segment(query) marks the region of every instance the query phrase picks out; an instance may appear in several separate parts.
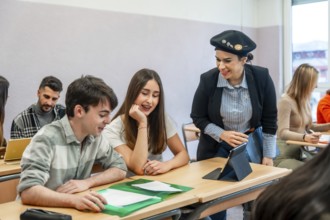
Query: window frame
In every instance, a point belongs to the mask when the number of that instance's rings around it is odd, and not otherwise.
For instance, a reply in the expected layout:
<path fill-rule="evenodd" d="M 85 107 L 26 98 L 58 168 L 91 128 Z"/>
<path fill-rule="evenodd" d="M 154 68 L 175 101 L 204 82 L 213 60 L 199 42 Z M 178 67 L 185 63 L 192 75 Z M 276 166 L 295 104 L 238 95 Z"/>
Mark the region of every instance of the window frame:
<path fill-rule="evenodd" d="M 330 25 L 330 0 L 292 0 L 290 1 L 283 1 L 283 7 L 284 15 L 283 19 L 284 23 L 283 28 L 283 40 L 284 38 L 283 45 L 283 64 L 284 68 L 283 73 L 284 71 L 283 82 L 283 87 L 284 92 L 286 87 L 290 82 L 292 78 L 292 60 L 293 62 L 292 55 L 292 6 L 302 4 L 306 4 L 310 3 L 328 1 L 328 22 Z M 317 88 L 313 91 L 318 92 L 324 92 L 330 88 L 329 81 L 325 83 L 319 83 Z M 330 80 L 330 58 L 329 54 L 330 50 L 330 35 L 328 32 L 328 77 Z M 330 32 L 330 29 L 327 31 Z"/>

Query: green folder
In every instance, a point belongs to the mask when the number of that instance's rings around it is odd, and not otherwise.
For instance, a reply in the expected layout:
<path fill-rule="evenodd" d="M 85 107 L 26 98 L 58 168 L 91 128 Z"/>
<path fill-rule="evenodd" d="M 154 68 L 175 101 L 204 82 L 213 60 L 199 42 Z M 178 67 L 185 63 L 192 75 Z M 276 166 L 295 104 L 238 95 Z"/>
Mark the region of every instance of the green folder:
<path fill-rule="evenodd" d="M 128 205 L 127 205 L 120 207 L 109 205 L 105 205 L 105 209 L 102 212 L 111 215 L 117 215 L 121 217 L 123 217 L 143 208 L 153 204 L 158 203 L 174 195 L 179 193 L 186 192 L 192 189 L 191 187 L 182 186 L 182 185 L 171 184 L 167 183 L 172 187 L 182 190 L 181 192 L 176 192 L 152 191 L 132 186 L 132 184 L 141 184 L 151 182 L 154 180 L 140 179 L 136 180 L 117 184 L 115 184 L 109 187 L 111 189 L 121 190 L 150 196 L 154 196 L 153 197 L 147 200 Z M 97 192 L 101 193 L 106 191 L 106 189 L 102 189 L 104 190 L 100 190 Z"/>

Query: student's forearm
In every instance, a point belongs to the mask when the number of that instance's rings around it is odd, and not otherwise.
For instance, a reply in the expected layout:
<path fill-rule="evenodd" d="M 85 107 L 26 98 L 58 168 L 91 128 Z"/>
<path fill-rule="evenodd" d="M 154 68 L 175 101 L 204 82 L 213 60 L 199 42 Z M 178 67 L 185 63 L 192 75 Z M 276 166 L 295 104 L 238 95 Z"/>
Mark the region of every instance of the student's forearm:
<path fill-rule="evenodd" d="M 90 210 L 96 212 L 100 212 L 104 208 L 104 204 L 106 204 L 106 200 L 99 194 L 93 191 L 89 191 L 83 194 L 74 194 L 60 193 L 49 189 L 41 185 L 37 185 L 24 190 L 21 194 L 22 202 L 24 204 L 34 205 L 38 206 L 55 207 L 62 207 L 75 208 L 79 210 Z"/>
<path fill-rule="evenodd" d="M 170 169 L 174 169 L 185 165 L 188 164 L 189 160 L 189 158 L 186 152 L 184 151 L 181 152 L 174 156 L 174 158 L 170 160 L 165 162 L 165 163 L 170 164 L 168 165 L 172 168 Z"/>
<path fill-rule="evenodd" d="M 106 184 L 118 181 L 124 179 L 126 175 L 126 171 L 122 170 L 118 168 L 110 168 L 100 173 L 98 173 L 94 175 L 87 179 L 86 178 L 86 182 L 88 182 L 89 188 L 95 187 L 97 186 Z"/>
<path fill-rule="evenodd" d="M 145 127 L 140 127 L 138 133 L 137 140 L 129 162 L 129 168 L 135 173 L 139 175 L 142 175 L 143 173 L 143 167 L 147 161 L 148 157 L 148 147 L 147 128 Z"/>
<path fill-rule="evenodd" d="M 56 192 L 45 187 L 40 185 L 36 185 L 24 190 L 21 194 L 21 199 L 23 204 L 35 205 L 39 206 L 58 207 L 74 207 L 74 205 L 72 201 L 74 199 L 74 195 L 70 194 L 60 193 Z"/>

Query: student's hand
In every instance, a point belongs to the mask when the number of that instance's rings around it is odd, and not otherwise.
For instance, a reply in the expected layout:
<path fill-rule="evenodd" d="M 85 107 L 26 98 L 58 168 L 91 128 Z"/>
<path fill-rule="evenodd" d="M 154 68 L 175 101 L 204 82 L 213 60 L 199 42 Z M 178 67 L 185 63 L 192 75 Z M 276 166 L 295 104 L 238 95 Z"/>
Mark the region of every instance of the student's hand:
<path fill-rule="evenodd" d="M 144 123 L 146 124 L 147 122 L 147 118 L 145 114 L 139 109 L 139 105 L 133 104 L 130 109 L 129 113 L 130 117 L 131 117 L 136 120 L 139 124 Z"/>
<path fill-rule="evenodd" d="M 248 142 L 248 135 L 245 134 L 240 132 L 232 131 L 225 131 L 221 134 L 220 139 L 222 140 L 229 144 L 230 146 L 235 147 L 236 147 L 242 144 L 243 143 Z"/>
<path fill-rule="evenodd" d="M 73 202 L 73 206 L 77 209 L 82 211 L 89 210 L 95 212 L 101 212 L 104 208 L 104 204 L 107 204 L 107 202 L 105 198 L 99 194 L 94 191 L 90 191 L 86 193 L 81 195 L 75 195 L 72 202 Z"/>
<path fill-rule="evenodd" d="M 304 140 L 307 142 L 316 144 L 318 143 L 321 136 L 321 133 L 319 132 L 313 132 L 315 133 L 306 134 Z"/>
<path fill-rule="evenodd" d="M 63 193 L 67 193 L 71 194 L 84 191 L 90 188 L 89 184 L 88 184 L 87 180 L 70 180 L 68 181 L 56 189 L 57 192 Z"/>
<path fill-rule="evenodd" d="M 263 157 L 262 162 L 263 165 L 269 166 L 273 166 L 273 159 L 268 157 Z"/>
<path fill-rule="evenodd" d="M 166 163 L 155 160 L 151 160 L 153 161 L 148 161 L 144 166 L 143 168 L 145 175 L 156 175 L 168 172 L 171 168 Z"/>

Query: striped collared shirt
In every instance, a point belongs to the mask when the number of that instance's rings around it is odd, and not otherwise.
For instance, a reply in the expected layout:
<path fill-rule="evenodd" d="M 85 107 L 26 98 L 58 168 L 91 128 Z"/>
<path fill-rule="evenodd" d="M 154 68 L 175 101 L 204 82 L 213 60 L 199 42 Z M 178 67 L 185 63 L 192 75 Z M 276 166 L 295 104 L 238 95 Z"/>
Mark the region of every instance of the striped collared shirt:
<path fill-rule="evenodd" d="M 227 130 L 232 130 L 236 131 L 243 132 L 250 128 L 250 120 L 252 116 L 252 107 L 251 100 L 248 89 L 245 72 L 244 73 L 243 78 L 241 84 L 234 86 L 230 85 L 229 82 L 220 75 L 218 78 L 217 88 L 223 87 L 221 106 L 219 112 L 223 120 L 224 128 L 222 128 L 213 123 L 208 124 L 205 129 L 204 133 L 210 136 L 218 142 L 221 142 L 220 137 L 223 132 Z M 269 134 L 263 133 L 263 146 L 270 146 L 275 146 L 275 140 L 276 136 Z M 275 150 L 264 150 L 263 155 L 271 158 L 275 156 Z M 275 149 L 274 147 L 270 149 Z"/>
<path fill-rule="evenodd" d="M 90 177 L 92 168 L 94 163 L 98 163 L 105 169 L 115 167 L 127 171 L 126 164 L 122 158 L 110 145 L 107 139 L 101 135 L 97 137 L 87 136 L 83 142 L 78 141 L 72 129 L 67 116 L 65 116 L 60 120 L 58 120 L 41 128 L 31 141 L 24 152 L 21 163 L 22 171 L 20 181 L 18 188 L 19 193 L 30 187 L 37 185 L 41 185 L 53 190 L 55 190 L 66 182 L 72 179 L 85 179 Z"/>
<path fill-rule="evenodd" d="M 241 84 L 234 86 L 230 85 L 228 81 L 221 76 L 219 76 L 218 80 L 217 87 L 223 87 L 221 106 L 219 110 L 219 114 L 221 115 L 224 125 L 224 129 L 214 124 L 209 124 L 205 129 L 205 133 L 209 135 L 218 141 L 221 134 L 226 130 L 232 130 L 242 132 L 250 128 L 249 122 L 252 116 L 252 105 L 250 100 L 250 96 L 248 90 L 248 86 L 246 80 L 245 73 Z"/>

